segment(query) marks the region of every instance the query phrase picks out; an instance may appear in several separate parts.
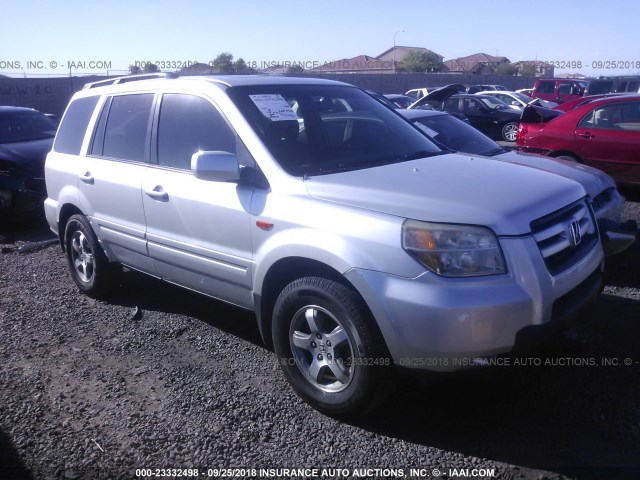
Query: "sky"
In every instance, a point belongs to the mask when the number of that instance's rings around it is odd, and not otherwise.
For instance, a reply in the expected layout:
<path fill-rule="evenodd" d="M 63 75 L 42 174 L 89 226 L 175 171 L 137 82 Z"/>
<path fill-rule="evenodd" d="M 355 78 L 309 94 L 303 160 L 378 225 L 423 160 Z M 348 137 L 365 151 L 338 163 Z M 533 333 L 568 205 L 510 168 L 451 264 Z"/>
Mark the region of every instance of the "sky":
<path fill-rule="evenodd" d="M 32 0 L 13 1 L 3 0 L 0 4 L 0 74 L 15 76 L 62 75 L 85 73 L 126 73 L 130 64 L 150 61 L 168 67 L 197 61 L 207 64 L 223 51 L 251 63 L 302 62 L 310 66 L 362 54 L 376 56 L 395 45 L 429 48 L 448 59 L 480 52 L 507 57 L 510 61 L 539 60 L 560 62 L 555 71 L 591 75 L 640 74 L 640 2 L 635 0 L 611 1 L 583 0 L 579 2 L 540 0 L 533 2 L 503 2 L 403 0 L 276 0 L 266 1 L 234 0 L 125 0 L 63 0 L 56 2 Z"/>

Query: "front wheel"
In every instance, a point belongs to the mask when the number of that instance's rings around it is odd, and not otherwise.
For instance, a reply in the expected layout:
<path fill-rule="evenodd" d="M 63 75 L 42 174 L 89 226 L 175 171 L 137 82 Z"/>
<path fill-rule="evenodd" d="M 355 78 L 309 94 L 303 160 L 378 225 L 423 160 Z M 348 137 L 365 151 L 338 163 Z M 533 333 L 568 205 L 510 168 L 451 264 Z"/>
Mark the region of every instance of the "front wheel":
<path fill-rule="evenodd" d="M 77 214 L 70 216 L 65 229 L 65 245 L 68 264 L 72 278 L 81 291 L 92 296 L 98 296 L 105 293 L 113 284 L 115 269 L 104 253 L 88 220 L 84 215 Z"/>
<path fill-rule="evenodd" d="M 274 307 L 273 332 L 274 348 L 285 376 L 295 391 L 314 408 L 328 415 L 344 418 L 352 418 L 366 414 L 382 402 L 388 389 L 391 368 L 389 356 L 382 337 L 361 298 L 351 289 L 334 281 L 317 277 L 305 277 L 292 282 L 280 294 Z"/>
<path fill-rule="evenodd" d="M 501 135 L 503 140 L 509 142 L 515 142 L 517 138 L 517 133 L 519 124 L 514 122 L 507 122 L 502 128 Z"/>

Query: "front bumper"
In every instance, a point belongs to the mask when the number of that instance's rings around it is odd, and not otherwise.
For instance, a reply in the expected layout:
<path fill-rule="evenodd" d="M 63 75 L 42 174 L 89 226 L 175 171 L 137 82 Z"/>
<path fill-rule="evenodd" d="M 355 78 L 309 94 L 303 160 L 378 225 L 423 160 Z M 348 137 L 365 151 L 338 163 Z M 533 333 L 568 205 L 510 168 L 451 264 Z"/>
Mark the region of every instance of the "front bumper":
<path fill-rule="evenodd" d="M 39 215 L 42 213 L 42 204 L 46 196 L 36 192 L 4 190 L 0 188 L 0 216 L 12 218 L 21 218 Z"/>
<path fill-rule="evenodd" d="M 43 201 L 46 197 L 46 189 L 43 175 L 32 176 L 8 175 L 0 175 L 0 214 L 5 217 L 20 217 L 41 214 Z"/>
<path fill-rule="evenodd" d="M 636 221 L 629 221 L 622 223 L 621 219 L 625 203 L 625 199 L 614 186 L 602 192 L 592 200 L 592 205 L 602 240 L 605 256 L 609 256 L 620 253 L 625 250 L 635 242 L 638 229 Z"/>
<path fill-rule="evenodd" d="M 407 368 L 440 371 L 453 371 L 476 365 L 475 359 L 509 352 L 516 346 L 517 338 L 532 327 L 563 321 L 573 316 L 599 293 L 602 283 L 603 252 L 600 243 L 568 269 L 554 276 L 549 273 L 535 241 L 530 237 L 520 238 L 501 238 L 501 243 L 509 269 L 509 274 L 472 278 L 444 278 L 428 272 L 416 278 L 405 278 L 362 269 L 352 269 L 346 275 L 368 304 L 379 326 L 395 364 Z"/>

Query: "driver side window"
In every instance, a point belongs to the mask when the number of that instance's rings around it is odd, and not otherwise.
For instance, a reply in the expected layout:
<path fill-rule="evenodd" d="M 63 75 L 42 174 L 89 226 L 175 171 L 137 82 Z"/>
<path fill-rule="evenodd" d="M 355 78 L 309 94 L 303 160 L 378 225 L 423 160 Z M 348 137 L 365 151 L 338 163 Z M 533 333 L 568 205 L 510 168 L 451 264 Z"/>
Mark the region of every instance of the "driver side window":
<path fill-rule="evenodd" d="M 236 154 L 236 138 L 233 132 L 217 109 L 208 101 L 201 97 L 183 94 L 164 94 L 162 101 L 159 118 L 157 150 L 158 165 L 187 170 L 191 170 L 191 156 L 198 151 L 222 151 Z"/>

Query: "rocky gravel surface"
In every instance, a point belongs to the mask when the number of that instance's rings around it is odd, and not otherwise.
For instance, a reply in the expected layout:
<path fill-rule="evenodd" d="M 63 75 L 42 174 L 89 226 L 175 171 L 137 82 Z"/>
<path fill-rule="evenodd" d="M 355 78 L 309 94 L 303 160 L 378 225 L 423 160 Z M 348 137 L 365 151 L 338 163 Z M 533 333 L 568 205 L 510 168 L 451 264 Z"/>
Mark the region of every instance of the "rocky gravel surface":
<path fill-rule="evenodd" d="M 124 273 L 120 286 L 106 300 L 94 300 L 79 293 L 72 282 L 59 246 L 46 243 L 20 248 L 52 238 L 43 225 L 0 226 L 0 479 L 142 479 L 140 469 L 149 469 L 167 478 L 193 475 L 196 467 L 200 478 L 221 478 L 224 473 L 248 478 L 252 471 L 217 471 L 213 469 L 270 469 L 337 468 L 342 470 L 321 472 L 256 471 L 265 478 L 321 478 L 391 478 L 400 477 L 429 478 L 435 468 L 440 478 L 562 479 L 599 479 L 640 478 L 640 245 L 608 261 L 607 287 L 597 302 L 572 328 L 550 340 L 542 350 L 518 357 L 520 365 L 490 367 L 482 371 L 449 376 L 427 383 L 401 378 L 390 399 L 375 415 L 345 424 L 317 413 L 296 397 L 282 376 L 273 353 L 262 345 L 252 314 L 131 272 Z M 640 194 L 628 190 L 627 217 L 640 219 Z"/>

